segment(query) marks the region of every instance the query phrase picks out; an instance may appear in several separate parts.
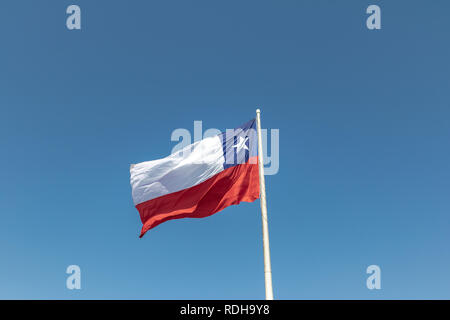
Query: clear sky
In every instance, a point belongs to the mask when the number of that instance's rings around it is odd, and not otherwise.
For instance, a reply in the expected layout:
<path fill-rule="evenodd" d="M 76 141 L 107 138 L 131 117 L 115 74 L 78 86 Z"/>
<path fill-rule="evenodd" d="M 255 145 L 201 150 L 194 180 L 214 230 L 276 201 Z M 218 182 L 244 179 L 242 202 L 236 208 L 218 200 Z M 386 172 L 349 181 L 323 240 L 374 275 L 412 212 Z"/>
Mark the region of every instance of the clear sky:
<path fill-rule="evenodd" d="M 0 13 L 0 298 L 45 299 L 264 299 L 264 287 L 260 201 L 234 206 L 205 219 L 185 219 L 166 222 L 138 239 L 141 224 L 137 210 L 133 207 L 129 177 L 129 164 L 165 157 L 175 145 L 169 138 L 175 128 L 193 129 L 193 120 L 203 120 L 203 128 L 234 128 L 254 117 L 257 105 L 262 109 L 262 127 L 280 129 L 280 173 L 266 177 L 274 294 L 277 299 L 337 299 L 450 298 L 450 82 L 449 1 L 350 1 L 300 0 L 293 1 L 173 1 L 1 0 Z M 69 31 L 66 27 L 66 7 L 72 3 L 82 7 L 82 30 Z M 82 267 L 82 290 L 67 290 L 65 269 L 73 263 Z M 382 30 L 367 30 L 365 8 L 377 3 L 382 9 Z M 381 290 L 366 289 L 366 268 L 373 263 L 381 267 Z"/>

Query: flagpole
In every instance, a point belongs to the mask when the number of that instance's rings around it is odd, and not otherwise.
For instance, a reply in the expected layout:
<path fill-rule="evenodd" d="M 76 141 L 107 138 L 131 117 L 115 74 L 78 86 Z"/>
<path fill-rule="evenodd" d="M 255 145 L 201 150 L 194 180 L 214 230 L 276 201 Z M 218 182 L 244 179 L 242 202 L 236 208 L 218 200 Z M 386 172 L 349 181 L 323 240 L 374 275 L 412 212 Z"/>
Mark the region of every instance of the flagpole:
<path fill-rule="evenodd" d="M 264 169 L 263 158 L 262 139 L 261 130 L 260 113 L 260 109 L 256 109 L 256 115 L 258 143 L 258 163 L 259 171 L 260 193 L 261 214 L 262 218 L 263 243 L 264 261 L 265 285 L 266 300 L 273 300 L 272 276 L 271 267 L 270 255 L 268 225 L 267 217 L 266 196 L 265 188 Z"/>

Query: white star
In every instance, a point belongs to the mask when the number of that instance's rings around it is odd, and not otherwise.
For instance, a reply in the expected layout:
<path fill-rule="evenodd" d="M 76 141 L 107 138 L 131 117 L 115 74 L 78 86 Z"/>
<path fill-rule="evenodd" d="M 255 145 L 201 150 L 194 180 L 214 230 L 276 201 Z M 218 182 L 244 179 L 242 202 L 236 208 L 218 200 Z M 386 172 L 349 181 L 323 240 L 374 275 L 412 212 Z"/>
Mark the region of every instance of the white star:
<path fill-rule="evenodd" d="M 234 144 L 233 148 L 236 148 L 236 152 L 239 152 L 240 149 L 245 148 L 243 149 L 249 150 L 246 144 L 247 140 L 249 139 L 248 137 L 244 138 L 240 136 L 239 138 L 239 142 L 235 145 Z"/>

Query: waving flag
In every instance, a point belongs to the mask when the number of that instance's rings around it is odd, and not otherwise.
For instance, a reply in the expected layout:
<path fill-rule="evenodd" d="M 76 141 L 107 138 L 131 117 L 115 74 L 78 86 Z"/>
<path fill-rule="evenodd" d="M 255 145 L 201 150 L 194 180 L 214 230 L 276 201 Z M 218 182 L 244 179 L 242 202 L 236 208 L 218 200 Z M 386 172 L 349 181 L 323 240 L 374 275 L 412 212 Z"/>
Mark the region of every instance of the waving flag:
<path fill-rule="evenodd" d="M 165 158 L 132 165 L 130 169 L 133 202 L 139 212 L 143 226 L 140 234 L 141 238 L 147 231 L 168 220 L 183 218 L 200 218 L 209 216 L 231 205 L 236 205 L 243 201 L 252 202 L 259 198 L 260 187 L 258 173 L 257 144 L 257 137 L 255 125 L 255 118 L 240 127 L 233 130 L 229 130 L 217 136 L 209 137 L 190 145 L 175 153 Z"/>

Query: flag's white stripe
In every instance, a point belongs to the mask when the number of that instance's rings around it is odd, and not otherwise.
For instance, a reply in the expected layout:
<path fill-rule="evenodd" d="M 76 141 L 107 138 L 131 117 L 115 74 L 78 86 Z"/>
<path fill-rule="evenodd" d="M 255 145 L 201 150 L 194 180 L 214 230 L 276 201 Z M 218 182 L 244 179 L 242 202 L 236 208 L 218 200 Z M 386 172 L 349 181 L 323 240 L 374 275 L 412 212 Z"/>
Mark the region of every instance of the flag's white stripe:
<path fill-rule="evenodd" d="M 214 136 L 199 141 L 165 158 L 132 165 L 130 169 L 133 201 L 135 205 L 164 195 L 182 190 L 196 185 L 223 171 L 224 157 L 223 153 L 222 142 L 219 136 Z"/>

